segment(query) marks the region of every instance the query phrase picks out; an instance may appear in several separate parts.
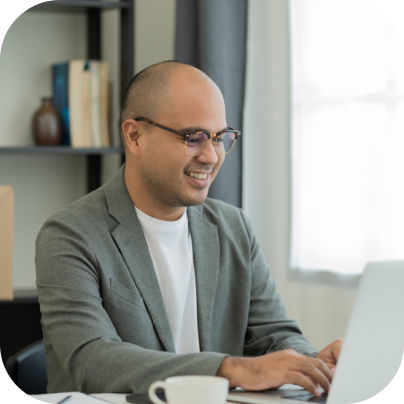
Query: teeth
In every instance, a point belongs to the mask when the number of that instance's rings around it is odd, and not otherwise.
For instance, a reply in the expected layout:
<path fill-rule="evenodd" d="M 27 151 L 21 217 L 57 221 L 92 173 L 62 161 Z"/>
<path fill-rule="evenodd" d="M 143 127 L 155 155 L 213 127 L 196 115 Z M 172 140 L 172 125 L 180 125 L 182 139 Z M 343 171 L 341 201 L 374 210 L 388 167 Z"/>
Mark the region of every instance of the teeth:
<path fill-rule="evenodd" d="M 204 173 L 206 174 L 200 173 L 189 172 L 188 175 L 193 178 L 202 179 L 206 179 L 207 175 L 208 174 Z"/>

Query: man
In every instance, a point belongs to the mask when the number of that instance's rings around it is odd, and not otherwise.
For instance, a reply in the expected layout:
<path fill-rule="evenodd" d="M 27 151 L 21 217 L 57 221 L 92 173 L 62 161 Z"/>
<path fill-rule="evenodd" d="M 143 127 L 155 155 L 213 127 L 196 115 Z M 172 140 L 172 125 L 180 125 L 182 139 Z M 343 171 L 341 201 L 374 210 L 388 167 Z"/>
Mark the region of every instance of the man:
<path fill-rule="evenodd" d="M 239 134 L 227 127 L 224 102 L 219 89 L 204 73 L 188 65 L 176 62 L 164 62 L 145 69 L 134 78 L 126 91 L 121 118 L 126 164 L 109 183 L 52 216 L 43 226 L 37 240 L 37 283 L 41 312 L 50 392 L 77 390 L 89 393 L 106 392 L 132 392 L 142 398 L 153 381 L 171 376 L 192 374 L 221 376 L 229 379 L 231 385 L 256 390 L 278 387 L 286 383 L 295 383 L 318 395 L 320 386 L 328 391 L 342 341 L 335 341 L 319 353 L 305 340 L 295 322 L 288 318 L 250 224 L 241 210 L 224 203 L 207 198 L 208 189 Z"/>

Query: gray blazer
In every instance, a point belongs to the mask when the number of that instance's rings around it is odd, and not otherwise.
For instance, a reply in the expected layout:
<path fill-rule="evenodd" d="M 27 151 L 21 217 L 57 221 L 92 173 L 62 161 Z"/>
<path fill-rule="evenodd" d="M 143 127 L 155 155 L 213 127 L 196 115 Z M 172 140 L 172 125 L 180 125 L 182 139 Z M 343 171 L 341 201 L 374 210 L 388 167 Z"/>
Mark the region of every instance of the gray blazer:
<path fill-rule="evenodd" d="M 36 246 L 37 285 L 42 318 L 48 378 L 48 393 L 79 390 L 88 393 L 113 392 L 125 392 L 144 395 L 153 381 L 176 375 L 215 375 L 225 356 L 255 356 L 287 348 L 291 348 L 313 357 L 318 353 L 303 337 L 296 323 L 288 318 L 262 253 L 249 223 L 242 210 L 222 202 L 208 198 L 202 205 L 187 208 L 192 239 L 196 277 L 198 324 L 201 353 L 176 355 L 168 319 L 156 275 L 140 223 L 124 182 L 124 165 L 112 180 L 100 188 L 51 216 L 45 223 L 38 236 Z"/>

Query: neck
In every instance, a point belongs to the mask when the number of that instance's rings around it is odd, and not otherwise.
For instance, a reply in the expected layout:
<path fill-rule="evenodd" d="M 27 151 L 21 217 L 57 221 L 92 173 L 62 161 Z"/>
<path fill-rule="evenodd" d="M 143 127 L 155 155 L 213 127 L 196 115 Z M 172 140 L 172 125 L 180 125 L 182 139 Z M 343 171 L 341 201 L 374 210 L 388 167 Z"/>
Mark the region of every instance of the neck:
<path fill-rule="evenodd" d="M 134 205 L 140 210 L 149 216 L 159 220 L 168 221 L 177 221 L 184 213 L 186 208 L 181 206 L 168 206 L 164 205 L 154 198 L 150 196 L 140 180 L 135 173 L 135 170 L 132 170 L 125 165 L 124 177 L 125 183 L 131 199 Z"/>

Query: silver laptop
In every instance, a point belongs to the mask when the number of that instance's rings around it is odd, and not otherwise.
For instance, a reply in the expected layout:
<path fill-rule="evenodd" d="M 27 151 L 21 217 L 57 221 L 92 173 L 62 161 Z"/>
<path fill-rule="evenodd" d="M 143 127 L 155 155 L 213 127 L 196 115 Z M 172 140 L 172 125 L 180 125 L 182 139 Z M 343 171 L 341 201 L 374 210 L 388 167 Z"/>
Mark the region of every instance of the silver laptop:
<path fill-rule="evenodd" d="M 328 396 L 323 402 L 330 404 L 347 404 L 356 403 L 370 398 L 385 388 L 395 376 L 403 359 L 404 337 L 404 261 L 388 261 L 384 262 L 372 262 L 367 265 L 361 279 L 355 304 L 350 320 L 334 378 Z M 283 404 L 310 402 L 320 402 L 304 390 L 296 386 L 286 385 L 282 389 L 261 392 L 234 391 L 229 394 L 228 400 L 232 402 L 258 404 L 277 403 Z"/>

